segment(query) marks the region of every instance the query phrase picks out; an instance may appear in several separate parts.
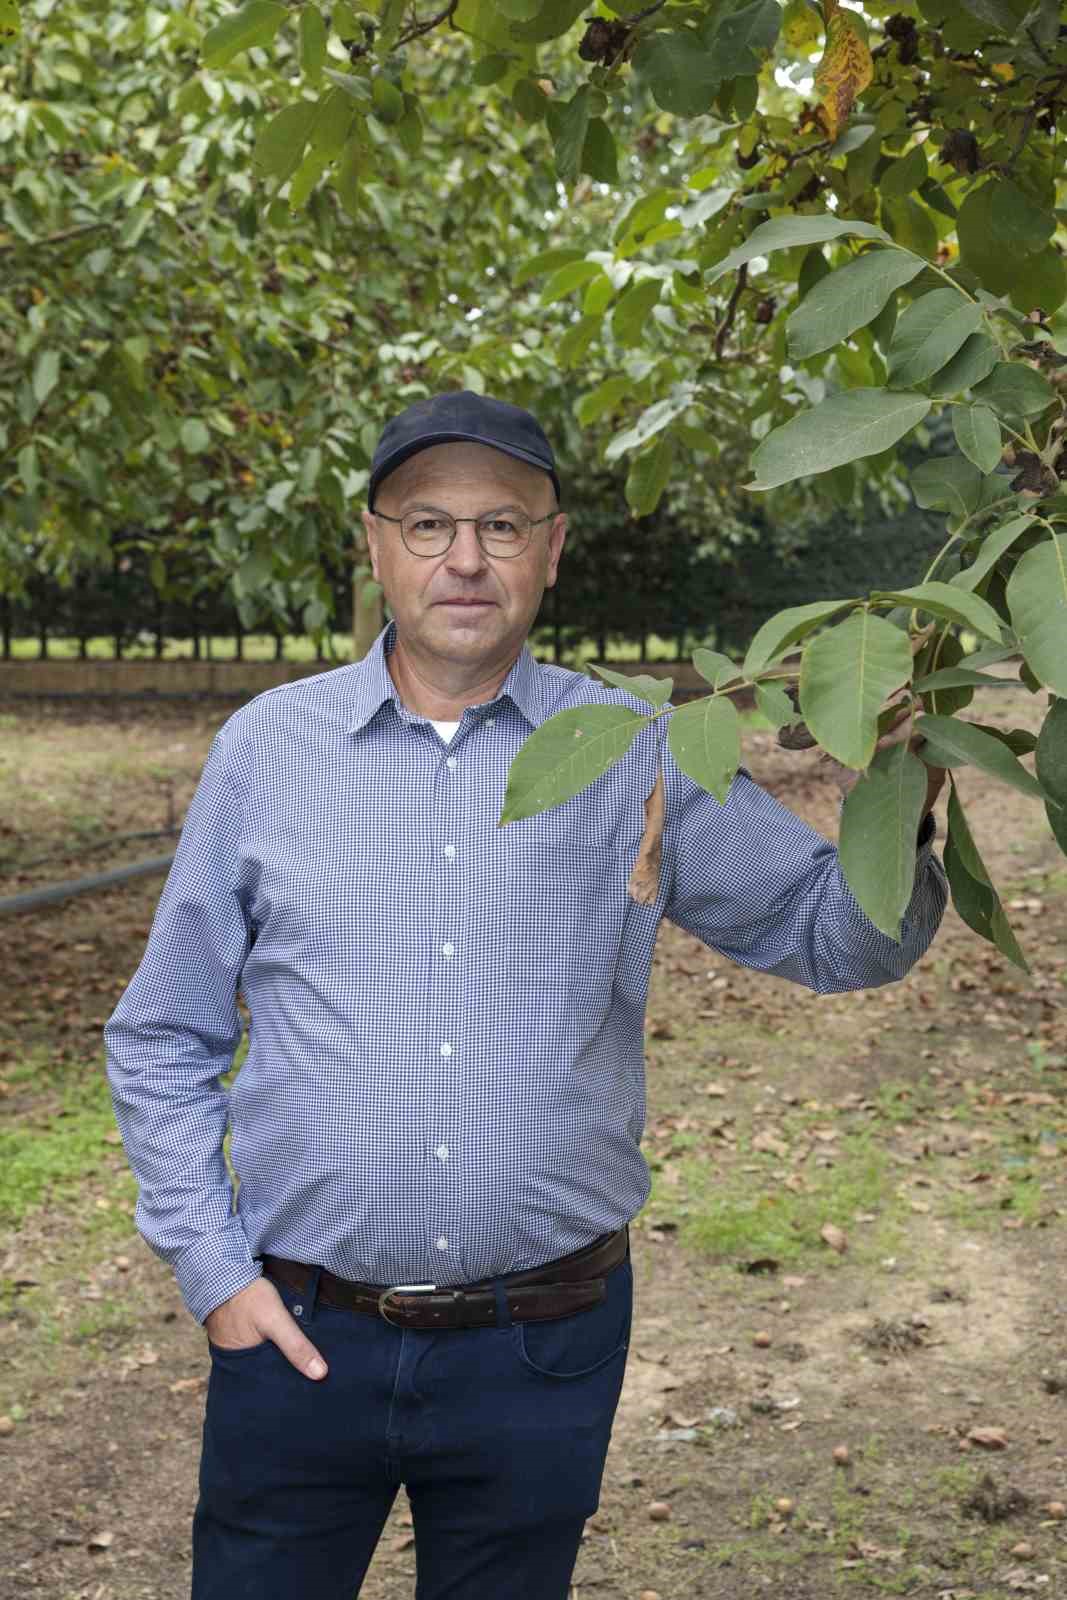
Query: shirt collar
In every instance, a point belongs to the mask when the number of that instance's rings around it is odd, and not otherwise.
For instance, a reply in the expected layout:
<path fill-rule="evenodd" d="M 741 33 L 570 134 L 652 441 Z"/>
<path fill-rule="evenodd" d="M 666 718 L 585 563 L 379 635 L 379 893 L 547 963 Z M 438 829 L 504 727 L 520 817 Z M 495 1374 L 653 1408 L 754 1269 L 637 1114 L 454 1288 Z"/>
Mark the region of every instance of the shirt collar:
<path fill-rule="evenodd" d="M 385 703 L 391 700 L 399 711 L 402 705 L 386 661 L 396 643 L 396 623 L 390 620 L 362 661 L 353 668 L 352 715 L 347 731 L 355 733 L 366 727 Z M 547 716 L 541 671 L 528 646 L 524 646 L 492 704 L 506 695 L 530 724 L 535 729 Z"/>

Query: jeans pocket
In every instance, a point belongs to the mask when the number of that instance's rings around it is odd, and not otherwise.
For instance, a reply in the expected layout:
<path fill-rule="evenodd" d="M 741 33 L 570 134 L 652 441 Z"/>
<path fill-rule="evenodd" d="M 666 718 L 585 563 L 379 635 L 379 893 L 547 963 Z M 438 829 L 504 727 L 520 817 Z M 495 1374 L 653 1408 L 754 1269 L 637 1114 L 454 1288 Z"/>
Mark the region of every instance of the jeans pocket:
<path fill-rule="evenodd" d="M 590 1310 L 547 1321 L 522 1321 L 514 1324 L 513 1333 L 516 1352 L 523 1366 L 543 1378 L 565 1381 L 590 1376 L 625 1354 L 628 1347 L 632 1313 L 632 1268 L 628 1257 L 607 1275 L 605 1300 Z"/>

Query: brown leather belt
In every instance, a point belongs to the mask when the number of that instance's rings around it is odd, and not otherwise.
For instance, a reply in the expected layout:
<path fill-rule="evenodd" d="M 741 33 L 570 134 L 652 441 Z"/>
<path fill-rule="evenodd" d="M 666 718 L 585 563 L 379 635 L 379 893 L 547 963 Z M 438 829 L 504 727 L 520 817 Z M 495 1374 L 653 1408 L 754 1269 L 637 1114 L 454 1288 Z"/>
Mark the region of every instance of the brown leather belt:
<path fill-rule="evenodd" d="M 322 1270 L 319 1276 L 318 1297 L 325 1306 L 379 1316 L 401 1328 L 428 1329 L 492 1328 L 497 1322 L 496 1296 L 490 1279 L 450 1289 L 431 1286 L 400 1286 L 386 1287 L 351 1281 Z M 588 1310 L 604 1301 L 607 1292 L 603 1275 L 625 1259 L 628 1252 L 628 1228 L 622 1228 L 561 1259 L 530 1270 L 504 1275 L 501 1280 L 512 1320 L 550 1320 Z M 315 1270 L 308 1265 L 269 1255 L 262 1256 L 263 1275 L 298 1292 L 311 1292 Z"/>

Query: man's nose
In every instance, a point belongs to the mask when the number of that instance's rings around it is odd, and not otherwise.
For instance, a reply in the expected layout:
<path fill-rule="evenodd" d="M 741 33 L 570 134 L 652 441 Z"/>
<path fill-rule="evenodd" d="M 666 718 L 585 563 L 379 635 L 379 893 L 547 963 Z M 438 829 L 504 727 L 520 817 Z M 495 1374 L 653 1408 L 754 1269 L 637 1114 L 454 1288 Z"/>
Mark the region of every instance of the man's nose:
<path fill-rule="evenodd" d="M 486 557 L 477 538 L 474 519 L 462 519 L 457 521 L 455 537 L 447 553 L 446 560 L 451 571 L 467 576 L 478 574 L 486 565 Z"/>

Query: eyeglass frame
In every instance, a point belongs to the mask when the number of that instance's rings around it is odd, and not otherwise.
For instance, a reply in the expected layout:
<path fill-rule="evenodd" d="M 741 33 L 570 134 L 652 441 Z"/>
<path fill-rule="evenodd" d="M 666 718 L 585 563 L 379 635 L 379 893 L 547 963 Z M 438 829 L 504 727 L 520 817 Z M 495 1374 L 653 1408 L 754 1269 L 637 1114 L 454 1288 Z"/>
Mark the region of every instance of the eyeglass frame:
<path fill-rule="evenodd" d="M 403 535 L 403 517 L 395 517 L 375 509 L 370 509 L 370 515 L 395 523 L 401 527 L 401 539 L 405 549 L 417 559 L 437 559 L 448 553 L 454 543 L 460 523 L 467 522 L 474 524 L 477 542 L 483 554 L 490 560 L 507 560 L 516 559 L 527 552 L 531 541 L 529 536 L 521 549 L 508 556 L 493 554 L 486 549 L 477 526 L 483 520 L 497 514 L 494 510 L 477 517 L 454 517 L 442 508 L 430 506 L 418 506 L 411 510 L 434 512 L 449 519 L 453 526 L 453 532 L 444 550 L 429 553 L 412 550 Z M 530 519 L 530 530 L 544 522 L 549 521 L 562 513 L 558 505 L 555 510 L 537 519 Z M 502 506 L 499 511 L 522 510 L 521 507 Z"/>

